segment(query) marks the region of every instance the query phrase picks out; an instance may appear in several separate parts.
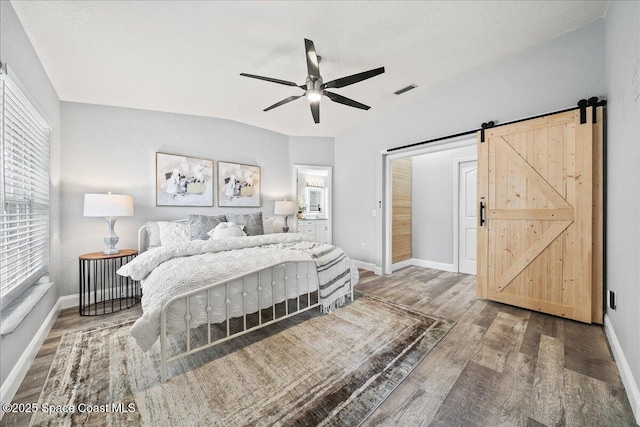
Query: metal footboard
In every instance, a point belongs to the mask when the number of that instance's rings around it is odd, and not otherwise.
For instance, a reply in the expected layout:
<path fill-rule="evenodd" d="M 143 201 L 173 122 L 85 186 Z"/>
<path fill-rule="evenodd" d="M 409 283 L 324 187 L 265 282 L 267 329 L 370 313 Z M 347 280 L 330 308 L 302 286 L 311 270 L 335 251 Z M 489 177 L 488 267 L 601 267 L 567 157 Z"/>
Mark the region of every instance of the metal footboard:
<path fill-rule="evenodd" d="M 320 293 L 318 277 L 314 262 L 306 260 L 275 263 L 261 269 L 242 274 L 174 297 L 164 304 L 161 313 L 161 330 L 160 334 L 161 348 L 161 382 L 166 381 L 168 372 L 167 367 L 168 363 L 182 358 L 285 319 L 296 315 L 320 305 Z M 184 302 L 186 311 L 184 316 L 186 337 L 186 346 L 185 351 L 169 356 L 168 342 L 167 317 L 172 306 L 180 301 Z M 207 321 L 207 343 L 193 347 L 192 342 L 192 321 L 193 317 L 191 299 L 198 294 L 203 297 L 206 292 L 206 314 L 200 313 L 200 318 L 205 314 Z M 226 319 L 222 321 L 226 324 L 226 336 L 212 340 L 212 292 L 215 288 L 225 295 Z M 231 298 L 230 285 L 235 282 L 242 282 L 242 315 L 231 316 L 230 309 Z M 280 270 L 284 270 L 283 283 L 283 298 L 280 302 L 276 300 L 276 274 Z M 257 292 L 257 311 L 247 312 L 247 298 L 250 292 Z M 295 309 L 289 310 L 290 301 L 294 298 L 288 298 L 288 291 L 294 280 L 296 288 Z M 242 327 L 240 331 L 231 332 L 230 323 L 233 318 L 242 320 Z M 247 322 L 247 315 L 257 313 L 257 325 L 248 327 Z M 276 318 L 276 304 L 285 303 L 285 314 Z M 266 286 L 270 286 L 272 304 L 263 301 Z M 271 320 L 264 321 L 262 311 L 272 306 Z M 300 274 L 302 263 L 307 263 L 306 274 Z M 295 279 L 287 273 L 295 268 Z M 353 286 L 350 293 L 353 301 Z M 312 296 L 315 292 L 315 301 L 312 301 Z M 303 307 L 301 307 L 301 296 L 303 300 Z M 257 277 L 256 281 L 248 280 Z M 315 290 L 309 287 L 316 286 Z M 306 291 L 301 294 L 301 289 Z"/>

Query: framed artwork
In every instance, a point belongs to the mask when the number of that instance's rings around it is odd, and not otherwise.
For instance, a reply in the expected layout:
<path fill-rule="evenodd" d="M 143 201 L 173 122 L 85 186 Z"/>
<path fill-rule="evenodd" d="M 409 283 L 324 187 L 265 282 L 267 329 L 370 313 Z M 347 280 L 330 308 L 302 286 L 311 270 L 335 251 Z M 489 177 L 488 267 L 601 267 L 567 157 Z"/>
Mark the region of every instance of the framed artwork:
<path fill-rule="evenodd" d="M 218 161 L 218 205 L 221 207 L 261 207 L 261 170 L 259 166 L 247 165 Z"/>
<path fill-rule="evenodd" d="M 204 206 L 209 207 L 213 206 L 213 161 L 177 155 L 162 153 L 156 153 L 156 206 Z"/>

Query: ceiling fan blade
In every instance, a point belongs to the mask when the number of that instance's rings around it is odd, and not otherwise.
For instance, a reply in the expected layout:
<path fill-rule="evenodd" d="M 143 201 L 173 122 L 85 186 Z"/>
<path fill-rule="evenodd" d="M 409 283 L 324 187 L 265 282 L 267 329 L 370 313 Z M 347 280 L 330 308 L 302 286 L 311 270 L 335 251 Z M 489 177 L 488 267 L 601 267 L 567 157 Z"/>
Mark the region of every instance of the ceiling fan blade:
<path fill-rule="evenodd" d="M 324 84 L 322 88 L 340 88 L 362 81 L 376 76 L 385 72 L 385 67 L 381 67 L 356 74 L 333 80 Z"/>
<path fill-rule="evenodd" d="M 307 62 L 308 75 L 313 76 L 320 78 L 319 63 L 314 44 L 312 40 L 305 39 L 306 62 Z"/>
<path fill-rule="evenodd" d="M 298 86 L 296 83 L 288 81 L 273 78 L 261 76 L 250 74 L 244 73 L 240 73 L 240 76 L 243 76 L 256 79 L 267 81 L 279 84 L 290 86 Z"/>
<path fill-rule="evenodd" d="M 323 91 L 324 96 L 325 95 L 333 101 L 339 103 L 349 106 L 361 109 L 366 110 L 370 109 L 370 107 L 366 105 L 351 99 L 338 94 L 326 91 Z"/>
<path fill-rule="evenodd" d="M 318 124 L 320 121 L 320 114 L 319 109 L 320 101 L 311 101 L 310 104 L 312 115 L 315 123 Z"/>
<path fill-rule="evenodd" d="M 305 95 L 303 93 L 302 95 L 296 96 L 291 96 L 280 101 L 264 109 L 265 112 L 285 104 L 289 102 L 293 101 Z"/>

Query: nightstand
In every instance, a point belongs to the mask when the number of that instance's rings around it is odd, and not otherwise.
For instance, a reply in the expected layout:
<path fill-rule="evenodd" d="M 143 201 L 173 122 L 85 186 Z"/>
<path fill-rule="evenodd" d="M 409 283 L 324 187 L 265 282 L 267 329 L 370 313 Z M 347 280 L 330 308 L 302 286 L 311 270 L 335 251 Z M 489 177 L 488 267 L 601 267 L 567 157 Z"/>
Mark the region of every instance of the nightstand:
<path fill-rule="evenodd" d="M 135 258 L 138 254 L 138 250 L 122 250 L 116 255 L 106 255 L 101 252 L 83 254 L 79 256 L 79 312 L 81 316 L 89 316 L 113 313 L 125 308 L 130 308 L 139 302 L 141 298 L 141 290 L 139 282 L 127 277 L 119 276 L 116 272 L 119 268 Z"/>

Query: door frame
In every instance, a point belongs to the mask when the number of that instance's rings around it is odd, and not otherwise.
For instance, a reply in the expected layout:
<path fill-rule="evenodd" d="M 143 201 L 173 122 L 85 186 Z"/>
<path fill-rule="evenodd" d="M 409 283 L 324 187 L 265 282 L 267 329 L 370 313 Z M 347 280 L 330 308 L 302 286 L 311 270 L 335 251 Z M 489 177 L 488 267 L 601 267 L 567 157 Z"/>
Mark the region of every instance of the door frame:
<path fill-rule="evenodd" d="M 459 201 L 461 191 L 460 188 L 460 180 L 459 180 L 461 165 L 468 162 L 478 161 L 477 155 L 460 158 L 453 159 L 454 167 L 454 181 L 453 216 L 453 263 L 455 272 L 460 273 L 459 268 L 459 238 L 460 234 L 459 213 L 460 204 Z"/>
<path fill-rule="evenodd" d="M 383 168 L 383 226 L 382 235 L 377 239 L 383 249 L 382 264 L 382 274 L 392 274 L 392 256 L 391 252 L 392 232 L 392 218 L 391 185 L 392 180 L 391 173 L 391 163 L 393 160 L 458 148 L 477 145 L 477 139 L 475 135 L 465 135 L 465 136 L 453 138 L 431 143 L 425 146 L 403 150 L 397 152 L 389 153 L 384 149 L 381 153 L 381 157 Z"/>

